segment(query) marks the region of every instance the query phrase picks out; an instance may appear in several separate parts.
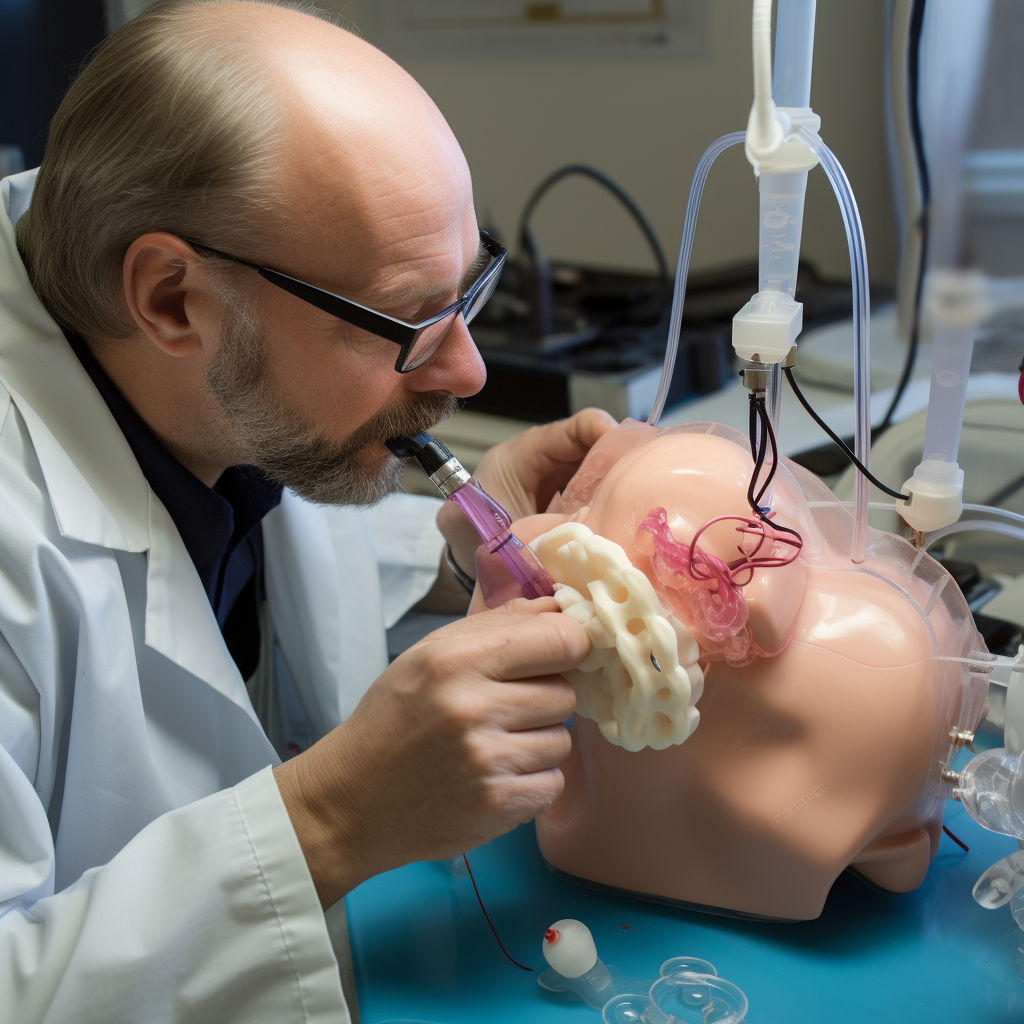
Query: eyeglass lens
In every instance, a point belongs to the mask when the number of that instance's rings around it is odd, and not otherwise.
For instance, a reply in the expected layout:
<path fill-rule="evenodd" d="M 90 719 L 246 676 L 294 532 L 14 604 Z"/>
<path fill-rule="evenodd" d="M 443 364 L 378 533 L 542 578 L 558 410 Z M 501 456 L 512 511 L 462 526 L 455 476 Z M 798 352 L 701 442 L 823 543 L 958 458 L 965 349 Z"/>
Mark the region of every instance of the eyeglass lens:
<path fill-rule="evenodd" d="M 432 356 L 443 340 L 459 313 L 456 309 L 449 315 L 425 328 L 419 335 L 407 355 L 403 365 L 403 371 L 413 370 Z"/>
<path fill-rule="evenodd" d="M 454 313 L 424 329 L 407 355 L 403 365 L 403 372 L 417 368 L 433 355 L 443 340 L 458 314 Z M 500 275 L 493 273 L 462 313 L 467 325 L 472 321 L 494 292 Z"/>
<path fill-rule="evenodd" d="M 499 280 L 500 274 L 494 273 L 481 289 L 464 311 L 464 315 L 467 326 L 472 321 L 489 299 L 493 293 Z"/>

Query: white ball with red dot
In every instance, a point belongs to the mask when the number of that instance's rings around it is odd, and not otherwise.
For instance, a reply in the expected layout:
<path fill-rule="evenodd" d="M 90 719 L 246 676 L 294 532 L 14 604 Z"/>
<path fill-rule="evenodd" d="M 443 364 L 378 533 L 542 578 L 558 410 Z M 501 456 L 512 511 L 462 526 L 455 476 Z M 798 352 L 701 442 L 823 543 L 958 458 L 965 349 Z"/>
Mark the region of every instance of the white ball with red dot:
<path fill-rule="evenodd" d="M 590 930 L 580 921 L 573 919 L 564 919 L 554 923 L 546 930 L 542 943 L 542 952 L 549 966 L 565 978 L 578 978 L 590 971 L 598 961 L 596 947 Z"/>

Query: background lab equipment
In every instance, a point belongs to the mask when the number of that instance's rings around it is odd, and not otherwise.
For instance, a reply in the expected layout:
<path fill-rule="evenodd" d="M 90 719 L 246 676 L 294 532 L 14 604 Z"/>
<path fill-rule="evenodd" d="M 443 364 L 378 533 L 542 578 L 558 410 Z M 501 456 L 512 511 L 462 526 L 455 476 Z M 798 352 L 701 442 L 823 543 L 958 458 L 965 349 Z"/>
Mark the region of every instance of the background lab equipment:
<path fill-rule="evenodd" d="M 879 478 L 869 472 L 870 429 L 869 329 L 871 328 L 863 236 L 854 200 L 839 164 L 815 135 L 805 92 L 801 97 L 801 85 L 809 84 L 810 27 L 813 25 L 813 4 L 780 3 L 776 61 L 775 93 L 789 96 L 787 88 L 795 88 L 795 110 L 783 111 L 781 135 L 788 139 L 789 151 L 777 156 L 780 147 L 772 137 L 778 129 L 764 82 L 771 79 L 767 69 L 767 24 L 771 5 L 755 3 L 755 107 L 745 136 L 740 132 L 711 147 L 695 176 L 677 273 L 673 322 L 669 330 L 669 353 L 650 421 L 656 423 L 672 382 L 672 347 L 678 338 L 687 262 L 703 179 L 715 157 L 728 146 L 745 141 L 748 157 L 760 164 L 761 279 L 759 293 L 735 316 L 732 342 L 742 356 L 749 360 L 744 382 L 751 394 L 751 448 L 766 465 L 779 463 L 776 453 L 766 457 L 765 448 L 775 445 L 774 432 L 779 428 L 784 370 L 792 370 L 793 353 L 790 351 L 800 331 L 800 304 L 793 300 L 801 227 L 803 186 L 806 172 L 820 158 L 842 205 L 851 250 L 851 267 L 855 286 L 853 333 L 857 352 L 854 364 L 856 426 L 853 455 L 862 468 L 855 476 L 853 508 L 847 514 L 850 532 L 844 541 L 837 536 L 827 546 L 834 551 L 842 549 L 855 578 L 857 565 L 875 572 L 887 544 L 895 554 L 894 542 L 906 553 L 899 556 L 912 574 L 925 571 L 928 579 L 903 587 L 903 594 L 918 593 L 918 583 L 927 585 L 917 609 L 927 617 L 946 607 L 949 617 L 945 625 L 935 622 L 935 635 L 958 636 L 952 649 L 940 648 L 924 659 L 932 664 L 931 670 L 946 681 L 937 692 L 945 694 L 931 705 L 946 708 L 946 712 L 954 717 L 935 728 L 935 744 L 926 789 L 919 797 L 923 808 L 936 809 L 944 796 L 963 800 L 963 806 L 987 828 L 1014 836 L 1024 834 L 1024 828 L 1012 813 L 1012 794 L 1019 762 L 1013 750 L 981 753 L 965 769 L 951 767 L 962 763 L 960 749 L 974 740 L 974 731 L 983 716 L 987 679 L 1002 669 L 1005 673 L 1013 662 L 1012 658 L 998 659 L 983 649 L 963 595 L 950 585 L 950 575 L 897 537 L 886 540 L 868 527 L 869 486 Z M 679 838 L 669 839 L 671 823 L 662 847 L 657 840 L 662 823 L 653 806 L 640 811 L 636 823 L 628 824 L 643 792 L 665 794 L 666 761 L 647 765 L 655 774 L 643 783 L 634 774 L 622 794 L 634 793 L 632 804 L 627 796 L 625 802 L 601 807 L 601 791 L 607 792 L 614 785 L 610 780 L 622 777 L 629 759 L 638 757 L 607 741 L 591 728 L 591 722 L 581 722 L 579 747 L 585 758 L 596 754 L 600 760 L 614 752 L 622 761 L 614 766 L 596 761 L 581 769 L 568 765 L 570 783 L 563 799 L 571 805 L 568 815 L 558 816 L 558 804 L 547 817 L 555 816 L 549 827 L 542 820 L 538 825 L 541 851 L 550 864 L 579 878 L 599 882 L 599 888 L 658 893 L 657 875 L 645 858 L 651 850 L 664 850 L 666 866 L 675 862 L 673 853 L 683 845 Z M 918 548 L 953 536 L 954 524 L 961 513 L 963 477 L 955 463 L 971 344 L 977 326 L 977 276 L 956 271 L 932 274 L 930 287 L 939 293 L 928 308 L 930 330 L 941 338 L 934 361 L 928 423 L 931 425 L 920 470 L 900 490 L 889 488 L 889 495 L 897 495 L 896 505 L 887 504 L 918 530 Z M 715 1002 L 707 979 L 716 977 L 713 968 L 703 974 L 692 963 L 667 987 L 665 978 L 672 978 L 671 968 L 654 984 L 646 997 L 635 1003 L 603 1004 L 604 1020 L 634 1019 L 621 1013 L 635 1013 L 635 1019 L 688 1019 L 678 996 L 702 976 L 705 980 L 701 995 L 692 996 L 703 1001 L 700 1007 L 690 1006 L 704 1013 L 703 1019 L 738 1020 L 742 1018 L 743 1009 Z M 618 994 L 596 953 L 586 955 L 582 973 L 574 966 L 559 978 L 544 976 L 555 984 L 545 985 L 557 991 L 577 991 L 596 1007 L 601 1003 L 600 995 L 609 993 L 609 986 Z M 594 528 L 604 537 L 609 533 L 609 524 L 619 524 L 628 517 L 625 506 L 642 490 L 627 482 L 627 477 L 616 477 L 610 504 L 591 489 L 577 499 L 585 507 L 594 503 L 587 515 L 573 527 L 577 532 L 596 514 L 599 524 L 604 506 L 609 509 L 607 522 Z M 1024 879 L 1017 858 L 1009 857 L 985 871 L 975 887 L 976 898 L 987 908 L 1004 904 Z M 962 999 L 957 991 L 958 1008 L 954 1012 L 948 994 L 935 1016 L 928 1012 L 927 1019 L 970 1019 L 968 1006 L 977 1009 L 987 997 L 971 994 L 969 981 Z M 598 879 L 595 866 L 616 858 L 612 851 L 619 848 L 622 838 L 644 837 L 641 847 L 626 842 L 618 869 L 620 878 L 638 879 L 633 885 L 618 883 L 606 872 Z M 946 186 L 947 200 L 934 206 L 935 229 L 941 238 L 944 227 L 949 238 L 948 219 L 959 216 L 954 196 L 955 184 Z M 969 113 L 971 74 L 970 62 L 961 80 L 960 119 L 952 118 L 948 146 L 957 150 L 956 130 Z M 882 870 L 886 859 L 869 857 L 861 867 L 887 888 L 904 888 L 895 882 L 895 876 Z M 940 1 L 931 6 L 932 33 L 941 36 L 941 26 L 948 28 L 958 13 Z M 991 528 L 1016 535 L 1019 531 L 1013 516 L 991 507 L 979 512 L 996 525 Z M 975 11 L 971 19 L 975 47 L 964 47 L 973 54 L 984 44 L 985 11 Z M 816 509 L 826 509 L 830 502 L 827 492 L 814 493 L 809 476 L 800 478 L 808 501 Z M 893 736 L 883 745 L 894 751 L 908 745 L 905 731 L 913 726 L 894 727 Z M 590 812 L 602 823 L 595 834 L 572 834 Z M 923 270 L 938 263 L 938 270 L 942 269 L 942 259 L 956 264 L 955 246 L 936 250 L 944 254 L 919 268 L 923 279 Z M 671 741 L 666 749 L 683 752 L 702 735 L 698 726 L 692 738 Z M 691 813 L 685 816 L 684 834 L 706 820 L 707 814 Z M 779 890 L 763 879 L 750 890 L 764 895 L 779 896 Z M 869 764 L 879 768 L 880 756 L 874 755 L 862 744 L 862 770 Z M 669 1011 L 669 1004 L 656 994 L 672 988 L 679 1017 Z M 1011 1012 L 1015 1000 L 1012 994 L 1007 1001 L 1005 983 L 999 994 L 1002 1007 Z M 575 929 L 575 922 L 563 920 L 545 931 L 545 941 L 549 943 L 548 933 L 560 931 L 559 924 Z M 785 493 L 785 476 L 776 477 L 775 491 L 767 491 L 769 501 L 771 494 Z M 714 872 L 713 867 L 694 874 L 697 888 Z M 771 857 L 754 858 L 752 869 L 756 872 L 771 863 Z M 640 860 L 648 866 L 634 875 L 630 873 L 631 863 Z M 650 759 L 664 754 L 661 743 L 652 743 Z M 842 1009 L 826 1003 L 832 1019 L 841 1019 Z M 591 988 L 570 982 L 574 978 L 594 978 Z M 782 28 L 792 18 L 794 28 L 804 28 L 784 36 Z M 546 533 L 534 542 L 540 554 L 550 535 Z M 962 23 L 956 32 L 961 39 L 973 38 Z M 600 719 L 593 708 L 581 707 L 581 715 Z M 565 543 L 588 544 L 582 532 Z M 892 765 L 882 775 L 892 779 L 901 775 Z M 787 1001 L 786 1021 L 795 1019 L 791 1001 Z M 680 454 L 666 465 L 688 465 Z M 916 723 L 929 735 L 933 732 L 930 722 Z M 710 476 L 700 493 L 715 490 Z M 749 880 L 738 878 L 731 897 Z M 558 581 L 556 561 L 545 562 Z M 723 458 L 711 459 L 709 465 L 722 469 Z M 795 508 L 793 499 L 780 502 L 780 508 Z M 356 926 L 356 949 L 358 963 L 361 936 Z M 731 969 L 727 977 L 740 983 L 744 980 Z M 898 663 L 905 650 L 897 646 L 893 652 Z M 928 698 L 911 700 L 913 706 L 929 704 Z M 956 335 L 950 344 L 942 344 L 942 335 Z M 576 507 L 570 494 L 570 503 L 562 508 L 568 513 Z M 650 486 L 650 469 L 646 468 L 642 479 Z M 882 846 L 896 838 L 887 831 Z M 701 949 L 686 949 L 685 954 L 700 955 Z M 1009 707 L 1014 708 L 1020 700 L 1015 693 Z M 693 795 L 691 792 L 675 796 L 676 801 Z M 650 917 L 641 911 L 636 912 L 648 923 Z M 620 719 L 617 724 L 621 735 L 625 720 Z M 919 874 L 906 888 L 921 882 Z M 643 827 L 646 813 L 652 826 Z M 696 427 L 696 437 L 708 428 Z M 971 528 L 969 523 L 958 527 L 962 531 Z M 584 740 L 592 746 L 588 756 Z M 643 637 L 647 632 L 629 629 Z M 551 517 L 541 517 L 549 527 Z M 846 692 L 856 692 L 853 682 Z M 801 797 L 802 807 L 811 797 Z M 656 972 L 646 967 L 648 978 Z M 963 816 L 953 811 L 954 821 Z M 738 907 L 736 902 L 718 904 Z M 427 890 L 431 884 L 421 876 Z M 888 479 L 889 484 L 898 484 L 899 480 Z M 528 530 L 528 524 L 520 524 L 520 529 Z M 902 666 L 906 677 L 910 666 Z M 974 79 L 979 62 L 974 62 Z M 520 1003 L 521 1011 L 530 1003 Z M 609 735 L 602 723 L 602 734 Z M 726 736 L 719 738 L 727 746 Z"/>

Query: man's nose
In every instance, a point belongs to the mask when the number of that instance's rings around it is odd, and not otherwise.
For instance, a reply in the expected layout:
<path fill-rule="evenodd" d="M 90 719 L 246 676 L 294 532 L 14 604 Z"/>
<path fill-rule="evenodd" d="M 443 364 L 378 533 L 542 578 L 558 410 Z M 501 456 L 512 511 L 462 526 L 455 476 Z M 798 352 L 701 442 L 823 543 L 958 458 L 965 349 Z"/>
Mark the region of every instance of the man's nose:
<path fill-rule="evenodd" d="M 446 391 L 459 398 L 469 397 L 480 391 L 486 380 L 485 365 L 461 313 L 449 329 L 437 351 L 420 367 L 408 374 L 408 383 L 413 391 Z"/>

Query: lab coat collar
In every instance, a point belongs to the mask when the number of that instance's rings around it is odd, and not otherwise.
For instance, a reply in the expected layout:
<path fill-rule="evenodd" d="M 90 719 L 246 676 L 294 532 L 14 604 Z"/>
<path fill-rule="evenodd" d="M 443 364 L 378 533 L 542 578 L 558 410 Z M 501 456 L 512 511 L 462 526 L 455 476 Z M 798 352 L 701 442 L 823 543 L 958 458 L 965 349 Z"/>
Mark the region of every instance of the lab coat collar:
<path fill-rule="evenodd" d="M 37 172 L 32 170 L 0 180 L 0 376 L 27 426 L 44 478 L 61 536 L 113 550 L 148 553 L 145 642 L 243 708 L 259 728 L 244 682 L 225 644 L 198 573 L 169 514 L 153 492 L 116 421 L 60 329 L 35 294 L 15 243 L 14 222 L 27 208 Z"/>
<path fill-rule="evenodd" d="M 0 196 L 4 208 L 0 216 L 0 374 L 25 421 L 40 463 L 61 536 L 117 550 L 140 552 L 149 549 L 149 486 L 112 415 L 70 347 L 61 330 L 36 296 L 16 247 L 13 218 L 26 210 L 37 171 L 32 170 L 0 180 Z"/>

